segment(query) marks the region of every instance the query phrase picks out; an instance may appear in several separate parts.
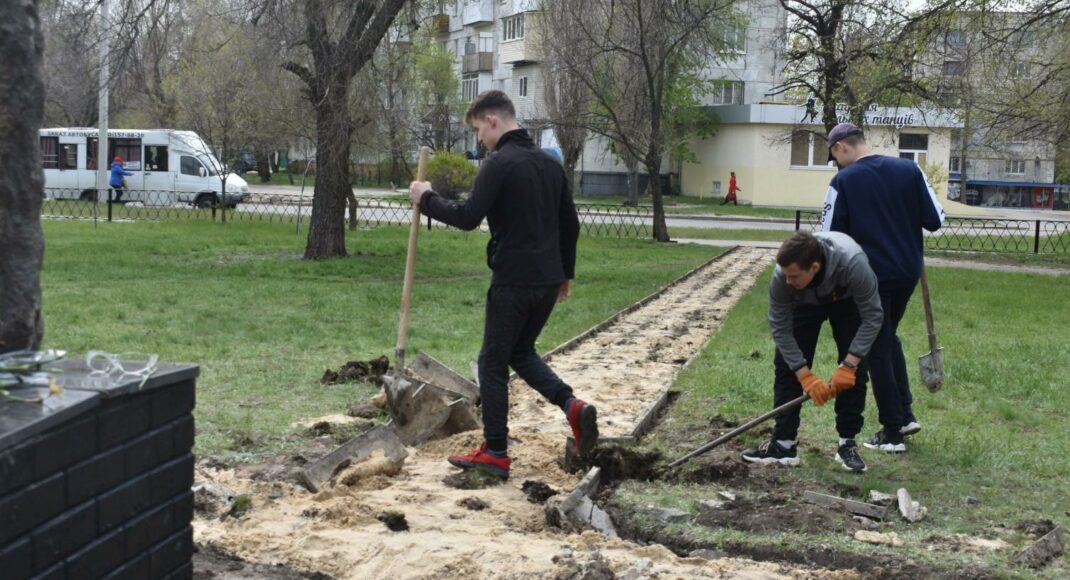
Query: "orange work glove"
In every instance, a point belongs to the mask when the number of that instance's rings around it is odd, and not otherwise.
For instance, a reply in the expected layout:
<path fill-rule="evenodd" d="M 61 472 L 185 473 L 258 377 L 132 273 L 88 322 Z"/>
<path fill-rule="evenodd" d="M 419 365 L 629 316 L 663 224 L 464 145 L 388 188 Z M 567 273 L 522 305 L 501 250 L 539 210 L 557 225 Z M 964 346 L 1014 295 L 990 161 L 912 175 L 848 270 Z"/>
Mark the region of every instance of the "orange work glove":
<path fill-rule="evenodd" d="M 835 395 L 853 388 L 856 382 L 856 368 L 852 368 L 840 365 L 833 374 L 828 382 L 829 385 Z"/>
<path fill-rule="evenodd" d="M 799 379 L 802 389 L 809 395 L 816 406 L 821 406 L 826 402 L 835 397 L 835 392 L 831 389 L 827 383 L 808 371 L 804 376 Z"/>

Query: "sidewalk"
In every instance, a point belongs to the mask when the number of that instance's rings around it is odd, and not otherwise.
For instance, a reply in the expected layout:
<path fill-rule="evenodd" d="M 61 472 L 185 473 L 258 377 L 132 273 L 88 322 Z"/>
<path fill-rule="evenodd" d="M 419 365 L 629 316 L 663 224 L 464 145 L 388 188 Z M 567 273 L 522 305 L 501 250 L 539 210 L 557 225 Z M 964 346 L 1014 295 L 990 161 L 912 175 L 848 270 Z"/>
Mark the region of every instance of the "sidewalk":
<path fill-rule="evenodd" d="M 925 257 L 926 264 L 936 267 L 944 267 L 988 271 L 1037 274 L 1056 276 L 1070 276 L 1070 269 L 1048 268 L 1041 267 L 986 263 L 969 260 L 957 260 L 934 257 Z M 732 240 L 719 240 L 679 238 L 673 240 L 680 243 L 721 247 L 728 247 L 739 246 L 776 249 L 780 247 L 780 242 Z"/>

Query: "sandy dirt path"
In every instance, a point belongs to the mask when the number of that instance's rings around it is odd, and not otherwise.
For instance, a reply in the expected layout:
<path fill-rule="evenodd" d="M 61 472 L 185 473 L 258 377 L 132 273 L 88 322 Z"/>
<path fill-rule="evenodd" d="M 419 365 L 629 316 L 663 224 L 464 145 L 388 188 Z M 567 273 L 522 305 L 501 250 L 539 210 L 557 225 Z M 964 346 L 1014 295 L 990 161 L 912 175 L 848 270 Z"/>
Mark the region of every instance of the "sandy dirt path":
<path fill-rule="evenodd" d="M 507 483 L 483 490 L 460 490 L 443 485 L 443 478 L 458 471 L 443 461 L 447 453 L 477 446 L 482 434 L 473 431 L 412 448 L 399 473 L 392 473 L 387 462 L 374 458 L 353 468 L 363 470 L 350 486 L 340 484 L 315 494 L 291 484 L 244 478 L 231 469 L 198 468 L 197 479 L 221 483 L 252 497 L 252 509 L 242 519 L 197 518 L 194 537 L 198 543 L 215 545 L 251 562 L 285 565 L 347 579 L 388 578 L 568 578 L 597 569 L 611 570 L 614 574 L 664 578 L 851 578 L 853 573 L 818 571 L 736 559 L 679 558 L 662 545 L 644 546 L 592 532 L 566 534 L 546 526 L 542 505 L 530 502 L 520 488 L 525 481 L 539 481 L 565 493 L 578 483 L 580 476 L 565 472 L 561 466 L 564 436 L 569 432 L 560 410 L 542 401 L 519 380 L 511 386 L 511 427 L 513 470 Z M 725 315 L 771 262 L 774 253 L 761 249 L 741 249 L 708 265 L 653 300 L 551 359 L 551 365 L 586 399 L 598 405 L 605 435 L 624 434 L 717 328 Z M 403 512 L 410 530 L 394 533 L 376 518 L 386 509 Z M 487 505 L 476 511 L 461 504 L 473 496 Z"/>

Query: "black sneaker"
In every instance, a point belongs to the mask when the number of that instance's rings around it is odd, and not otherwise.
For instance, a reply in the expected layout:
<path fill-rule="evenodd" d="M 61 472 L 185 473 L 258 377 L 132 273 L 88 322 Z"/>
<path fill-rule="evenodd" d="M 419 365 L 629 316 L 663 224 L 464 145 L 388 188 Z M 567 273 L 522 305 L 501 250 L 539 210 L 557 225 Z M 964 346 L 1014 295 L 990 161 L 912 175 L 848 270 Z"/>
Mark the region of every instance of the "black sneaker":
<path fill-rule="evenodd" d="M 879 431 L 863 444 L 866 448 L 882 451 L 888 453 L 902 453 L 906 451 L 906 447 L 901 435 L 895 439 L 888 437 L 884 430 Z"/>
<path fill-rule="evenodd" d="M 763 465 L 778 464 L 789 466 L 798 466 L 800 462 L 797 452 L 797 445 L 787 448 L 783 446 L 774 440 L 762 444 L 756 449 L 745 450 L 740 456 L 744 461 Z"/>
<path fill-rule="evenodd" d="M 867 466 L 859 454 L 858 447 L 855 441 L 852 439 L 846 441 L 844 444 L 839 446 L 835 458 L 845 469 L 855 472 L 866 472 Z"/>
<path fill-rule="evenodd" d="M 907 436 L 915 434 L 922 430 L 922 426 L 915 420 L 911 420 L 902 427 L 900 431 L 903 436 Z"/>

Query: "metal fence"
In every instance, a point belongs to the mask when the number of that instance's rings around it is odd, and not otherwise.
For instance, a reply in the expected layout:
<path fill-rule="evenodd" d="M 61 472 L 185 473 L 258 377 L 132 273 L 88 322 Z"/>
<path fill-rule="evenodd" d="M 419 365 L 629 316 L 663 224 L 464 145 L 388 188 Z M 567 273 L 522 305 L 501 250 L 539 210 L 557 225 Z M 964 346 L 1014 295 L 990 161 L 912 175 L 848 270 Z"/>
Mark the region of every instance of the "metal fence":
<path fill-rule="evenodd" d="M 226 201 L 212 194 L 185 194 L 168 191 L 124 190 L 120 198 L 114 191 L 101 192 L 100 199 L 95 198 L 95 190 L 61 189 L 47 189 L 42 214 L 45 219 L 71 219 L 116 222 L 182 220 L 194 220 L 224 223 L 233 222 L 258 222 L 292 224 L 298 232 L 312 215 L 312 195 L 227 194 Z M 577 208 L 583 235 L 625 238 L 642 238 L 652 236 L 652 211 L 648 208 L 635 208 L 604 204 L 579 204 Z M 408 225 L 411 219 L 412 206 L 405 194 L 379 197 L 356 196 L 356 212 L 347 204 L 346 219 L 355 221 L 356 227 L 369 228 Z M 428 219 L 428 226 L 446 227 Z"/>
<path fill-rule="evenodd" d="M 1036 220 L 993 218 L 948 217 L 944 225 L 936 232 L 925 232 L 925 249 L 934 250 L 976 252 L 1054 254 L 1070 253 L 1070 220 Z M 796 229 L 807 229 L 811 231 L 821 231 L 821 211 L 797 210 L 795 220 Z"/>

